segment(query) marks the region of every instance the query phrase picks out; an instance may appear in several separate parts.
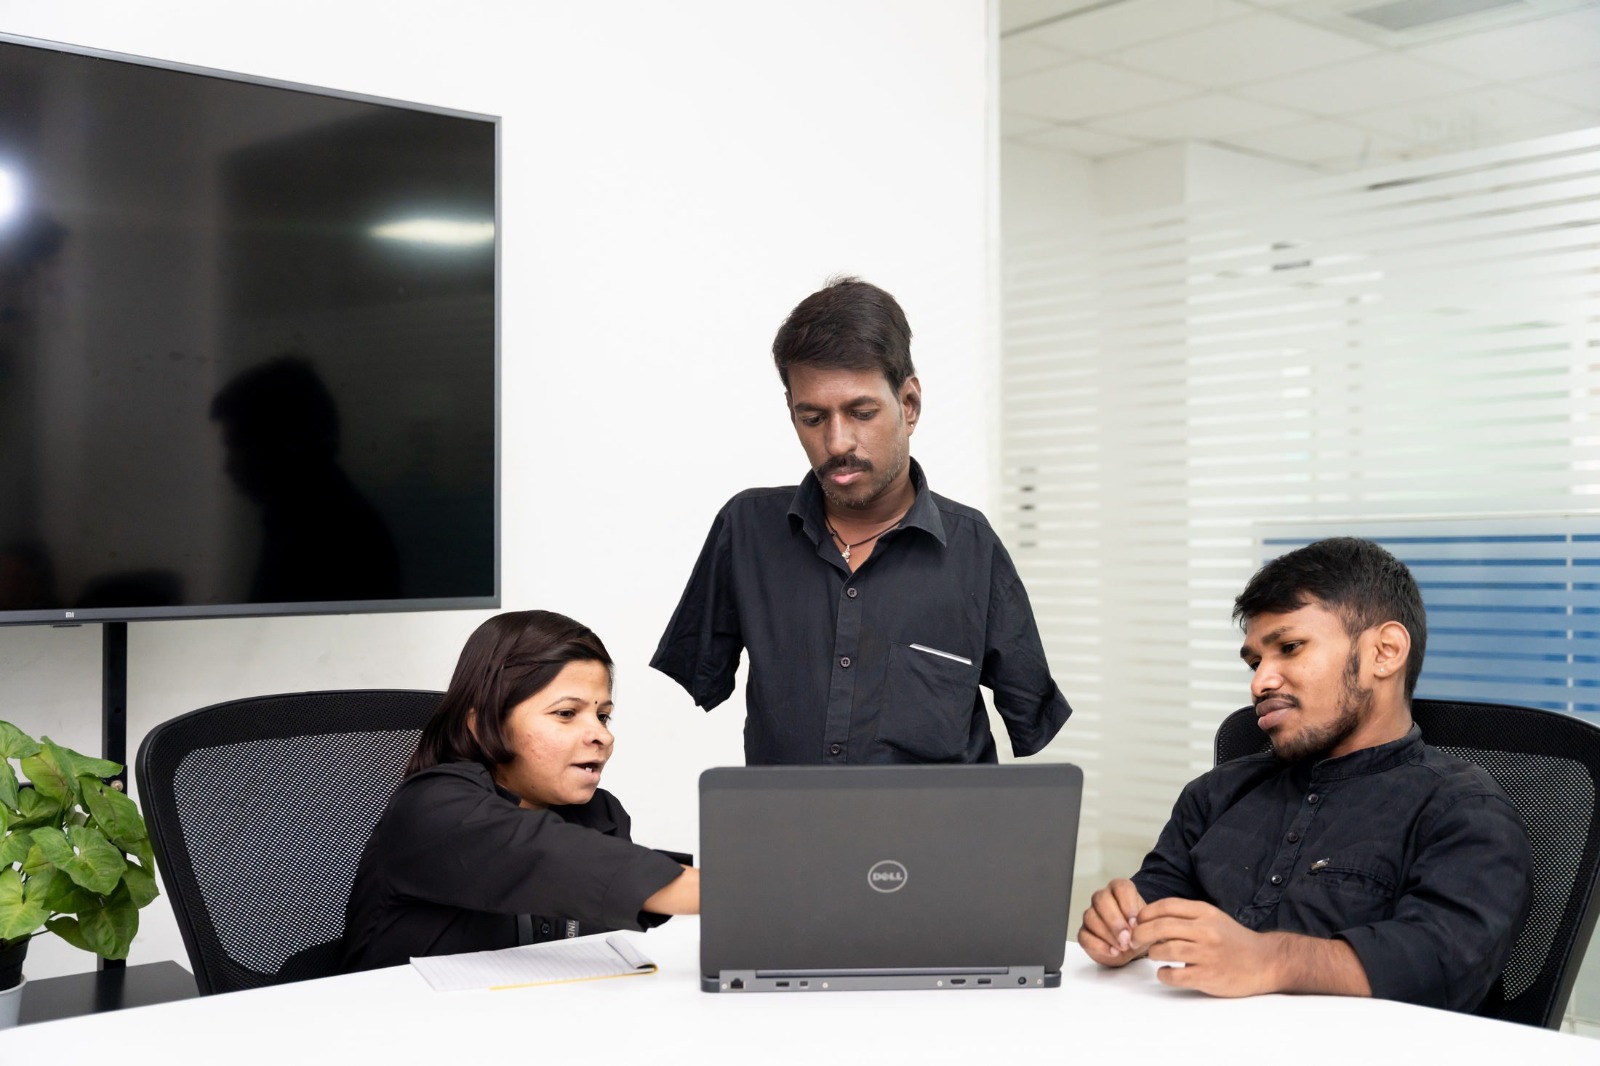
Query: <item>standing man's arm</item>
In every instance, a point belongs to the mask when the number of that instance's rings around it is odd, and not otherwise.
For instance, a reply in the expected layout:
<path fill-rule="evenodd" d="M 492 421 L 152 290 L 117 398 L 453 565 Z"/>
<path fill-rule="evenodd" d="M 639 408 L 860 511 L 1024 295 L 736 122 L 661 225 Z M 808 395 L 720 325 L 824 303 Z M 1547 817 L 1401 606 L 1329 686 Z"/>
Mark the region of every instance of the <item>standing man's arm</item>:
<path fill-rule="evenodd" d="M 1026 591 L 1006 551 L 997 541 L 994 549 L 985 651 L 979 683 L 992 689 L 995 708 L 1005 723 L 1015 756 L 1028 756 L 1038 752 L 1055 737 L 1070 715 L 1072 709 L 1052 677 Z"/>
<path fill-rule="evenodd" d="M 703 709 L 710 710 L 728 698 L 732 692 L 743 644 L 732 578 L 731 549 L 728 513 L 726 505 L 713 523 L 679 603 L 649 664 L 677 681 Z"/>

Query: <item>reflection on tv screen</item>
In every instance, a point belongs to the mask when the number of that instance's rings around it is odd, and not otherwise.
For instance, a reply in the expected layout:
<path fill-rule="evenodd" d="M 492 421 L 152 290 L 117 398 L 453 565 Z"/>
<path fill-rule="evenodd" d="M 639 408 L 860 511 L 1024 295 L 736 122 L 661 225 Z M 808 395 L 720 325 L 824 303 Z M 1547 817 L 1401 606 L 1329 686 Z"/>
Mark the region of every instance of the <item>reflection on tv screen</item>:
<path fill-rule="evenodd" d="M 497 601 L 496 463 L 496 124 L 494 119 L 350 98 L 43 47 L 0 39 L 0 622 L 495 605 Z"/>

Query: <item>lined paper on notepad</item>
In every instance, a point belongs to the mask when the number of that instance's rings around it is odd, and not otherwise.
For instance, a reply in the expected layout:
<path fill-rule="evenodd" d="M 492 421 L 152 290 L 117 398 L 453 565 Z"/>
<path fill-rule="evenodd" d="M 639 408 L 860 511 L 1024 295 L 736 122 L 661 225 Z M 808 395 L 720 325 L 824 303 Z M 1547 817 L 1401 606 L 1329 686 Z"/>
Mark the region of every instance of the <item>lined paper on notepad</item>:
<path fill-rule="evenodd" d="M 602 940 L 598 937 L 535 944 L 499 950 L 441 956 L 412 958 L 411 962 L 435 991 L 493 990 L 655 973 L 658 967 L 623 936 L 612 935 Z"/>

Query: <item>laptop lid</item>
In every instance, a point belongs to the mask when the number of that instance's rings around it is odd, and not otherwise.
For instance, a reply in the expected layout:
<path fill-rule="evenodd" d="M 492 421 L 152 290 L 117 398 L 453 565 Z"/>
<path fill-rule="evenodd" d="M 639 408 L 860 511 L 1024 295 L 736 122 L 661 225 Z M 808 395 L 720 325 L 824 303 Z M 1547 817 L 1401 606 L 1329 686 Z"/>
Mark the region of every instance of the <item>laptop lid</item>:
<path fill-rule="evenodd" d="M 712 991 L 1034 986 L 1058 982 L 1069 920 L 1072 869 L 1081 801 L 1082 773 L 1069 763 L 996 766 L 876 766 L 716 768 L 700 777 L 701 889 L 701 952 L 703 987 Z"/>

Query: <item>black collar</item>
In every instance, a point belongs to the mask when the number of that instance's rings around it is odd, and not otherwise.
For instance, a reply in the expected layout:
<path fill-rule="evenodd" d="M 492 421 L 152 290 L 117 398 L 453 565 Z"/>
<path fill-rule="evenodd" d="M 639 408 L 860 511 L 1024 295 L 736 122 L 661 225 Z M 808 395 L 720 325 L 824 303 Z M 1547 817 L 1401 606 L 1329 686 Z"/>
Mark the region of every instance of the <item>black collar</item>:
<path fill-rule="evenodd" d="M 1381 745 L 1356 751 L 1340 757 L 1319 759 L 1308 764 L 1310 780 L 1314 783 L 1324 783 L 1380 773 L 1415 761 L 1422 756 L 1424 748 L 1420 727 L 1414 721 L 1408 732 L 1401 738 Z"/>
<path fill-rule="evenodd" d="M 808 472 L 797 488 L 787 511 L 792 530 L 803 530 L 814 544 L 820 544 L 828 535 L 823 493 L 815 472 Z M 921 530 L 932 536 L 942 546 L 947 543 L 946 533 L 938 507 L 927 487 L 927 480 L 919 463 L 913 457 L 909 462 L 910 478 L 915 494 L 913 503 L 899 524 L 903 528 Z"/>

